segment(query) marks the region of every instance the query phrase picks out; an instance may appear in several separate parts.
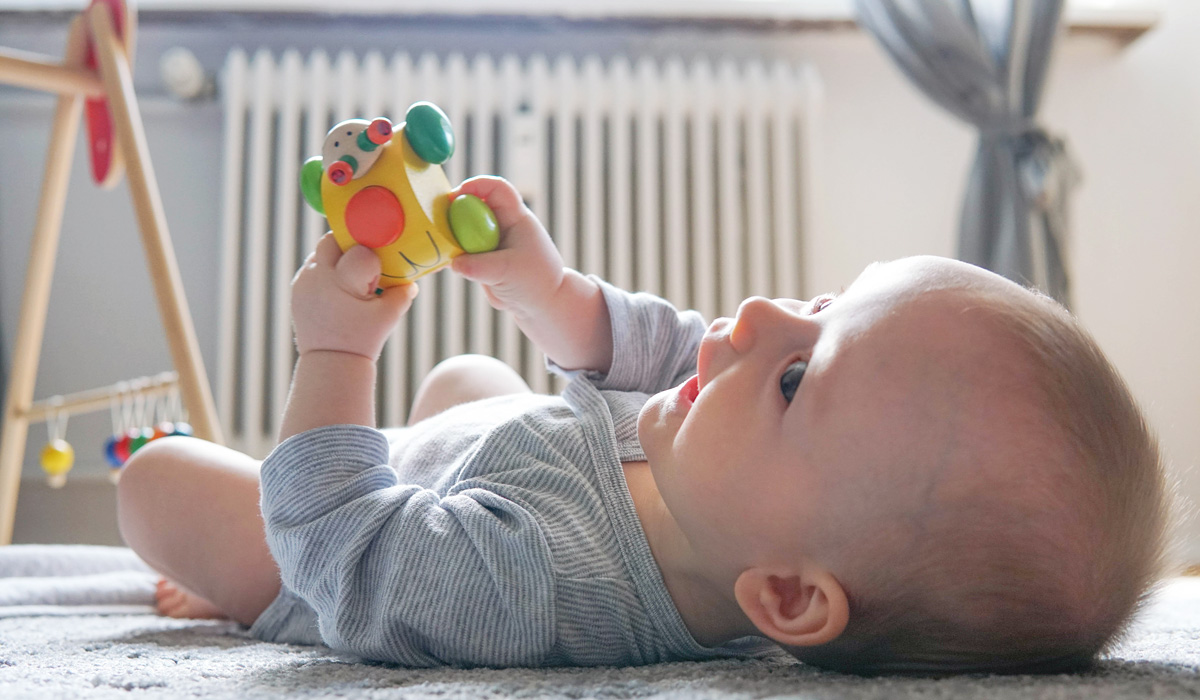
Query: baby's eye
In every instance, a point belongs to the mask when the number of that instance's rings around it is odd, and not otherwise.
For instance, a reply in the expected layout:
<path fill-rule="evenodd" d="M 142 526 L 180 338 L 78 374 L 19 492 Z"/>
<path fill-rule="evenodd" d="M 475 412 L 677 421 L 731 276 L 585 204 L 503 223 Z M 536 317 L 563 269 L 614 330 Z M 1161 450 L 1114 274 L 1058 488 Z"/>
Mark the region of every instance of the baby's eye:
<path fill-rule="evenodd" d="M 781 377 L 780 384 L 781 393 L 788 403 L 792 401 L 805 372 L 807 368 L 807 363 L 803 361 L 797 361 L 792 363 L 786 368 Z"/>
<path fill-rule="evenodd" d="M 812 305 L 811 313 L 817 313 L 823 310 L 836 298 L 835 294 L 829 293 L 831 294 L 824 294 L 813 300 Z"/>

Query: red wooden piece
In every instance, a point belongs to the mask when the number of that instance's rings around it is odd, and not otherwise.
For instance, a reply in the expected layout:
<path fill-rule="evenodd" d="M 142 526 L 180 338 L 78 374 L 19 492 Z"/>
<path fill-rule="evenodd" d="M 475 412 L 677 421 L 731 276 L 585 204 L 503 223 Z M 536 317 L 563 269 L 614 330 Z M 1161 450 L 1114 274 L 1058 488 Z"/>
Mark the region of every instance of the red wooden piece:
<path fill-rule="evenodd" d="M 85 113 L 89 143 L 90 160 L 93 180 L 101 187 L 110 187 L 116 184 L 122 173 L 122 162 L 118 154 L 113 122 L 106 97 L 85 99 Z M 116 33 L 124 42 L 128 60 L 132 63 L 134 21 L 123 0 L 92 0 L 91 6 L 106 5 L 112 13 Z M 84 63 L 89 70 L 98 71 L 99 65 L 93 39 L 89 32 Z"/>

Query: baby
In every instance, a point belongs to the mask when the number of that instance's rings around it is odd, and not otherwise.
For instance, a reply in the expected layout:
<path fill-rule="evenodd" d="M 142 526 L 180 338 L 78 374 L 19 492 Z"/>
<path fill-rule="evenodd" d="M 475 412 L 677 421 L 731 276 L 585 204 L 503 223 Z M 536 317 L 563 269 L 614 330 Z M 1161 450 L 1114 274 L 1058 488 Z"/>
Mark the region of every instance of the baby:
<path fill-rule="evenodd" d="M 766 653 L 777 644 L 804 662 L 852 672 L 1063 671 L 1085 666 L 1119 634 L 1160 570 L 1167 491 L 1155 440 L 1122 381 L 1087 334 L 1054 302 L 979 268 L 943 258 L 917 257 L 870 265 L 843 293 L 806 300 L 747 298 L 735 315 L 709 323 L 650 294 L 631 294 L 565 267 L 545 229 L 503 179 L 475 178 L 459 189 L 485 199 L 501 223 L 499 250 L 455 259 L 453 270 L 481 285 L 492 305 L 507 312 L 569 384 L 561 396 L 535 395 L 512 369 L 487 357 L 453 358 L 436 367 L 416 394 L 409 428 L 374 429 L 375 364 L 384 342 L 416 297 L 416 285 L 377 290 L 379 259 L 361 247 L 342 252 L 326 235 L 293 280 L 292 306 L 299 357 L 277 449 L 260 465 L 246 455 L 194 439 L 164 439 L 147 445 L 127 465 L 119 489 L 120 528 L 131 547 L 173 583 L 160 583 L 159 608 L 170 615 L 227 615 L 266 640 L 325 644 L 363 657 L 414 666 L 628 664 Z"/>

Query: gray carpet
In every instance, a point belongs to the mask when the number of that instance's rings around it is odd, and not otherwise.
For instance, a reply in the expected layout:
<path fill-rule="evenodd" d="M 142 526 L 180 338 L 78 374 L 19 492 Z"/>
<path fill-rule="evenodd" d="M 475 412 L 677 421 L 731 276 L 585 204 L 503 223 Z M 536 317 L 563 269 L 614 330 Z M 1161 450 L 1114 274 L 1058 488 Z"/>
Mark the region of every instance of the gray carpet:
<path fill-rule="evenodd" d="M 1040 677 L 963 677 L 935 680 L 892 678 L 864 679 L 815 670 L 792 662 L 732 661 L 666 664 L 635 668 L 463 670 L 452 669 L 414 670 L 359 662 L 322 648 L 267 644 L 250 638 L 243 629 L 229 622 L 171 620 L 154 616 L 143 607 L 111 598 L 98 605 L 85 602 L 0 607 L 0 698 L 176 698 L 193 696 L 238 698 L 287 697 L 435 698 L 442 700 L 477 698 L 696 698 L 727 700 L 737 698 L 1021 698 L 1090 700 L 1200 697 L 1200 579 L 1171 580 L 1114 654 L 1088 674 Z"/>

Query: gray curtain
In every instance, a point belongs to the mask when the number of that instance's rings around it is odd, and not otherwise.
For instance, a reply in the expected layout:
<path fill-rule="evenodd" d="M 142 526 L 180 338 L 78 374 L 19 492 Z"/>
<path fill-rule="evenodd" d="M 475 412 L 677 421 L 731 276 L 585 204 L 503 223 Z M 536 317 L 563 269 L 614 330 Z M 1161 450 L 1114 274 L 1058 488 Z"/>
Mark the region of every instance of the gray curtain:
<path fill-rule="evenodd" d="M 963 260 L 985 267 L 1023 284 L 1036 286 L 1065 304 L 1069 304 L 1069 286 L 1063 259 L 1069 194 L 1079 177 L 1061 139 L 1052 137 L 1034 121 L 1062 10 L 1064 0 L 855 0 L 859 23 L 880 42 L 906 75 L 933 101 L 980 129 L 980 141 L 963 203 L 958 255 Z"/>

